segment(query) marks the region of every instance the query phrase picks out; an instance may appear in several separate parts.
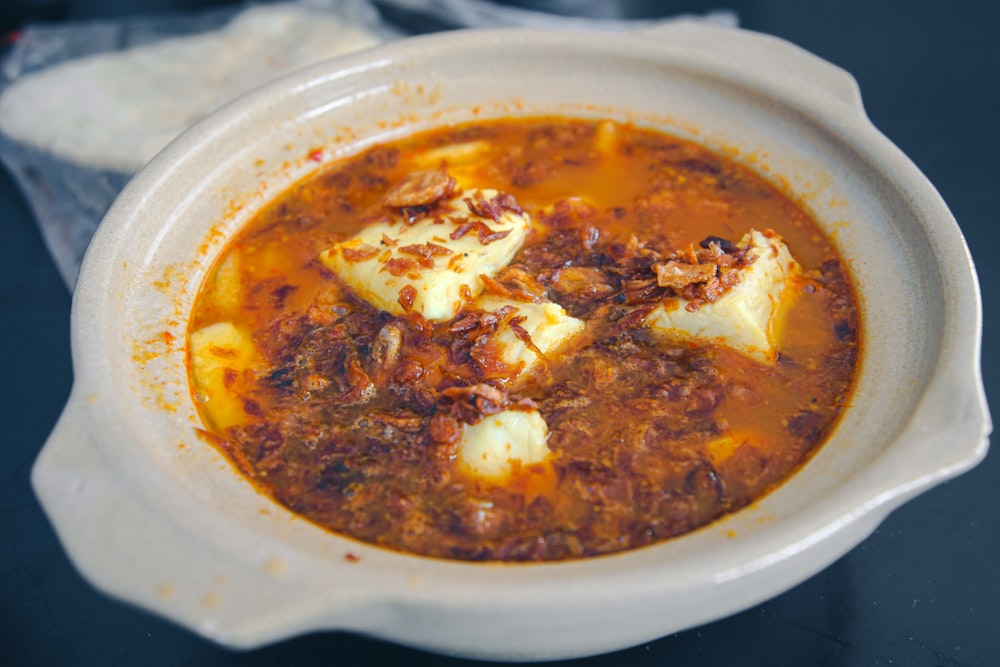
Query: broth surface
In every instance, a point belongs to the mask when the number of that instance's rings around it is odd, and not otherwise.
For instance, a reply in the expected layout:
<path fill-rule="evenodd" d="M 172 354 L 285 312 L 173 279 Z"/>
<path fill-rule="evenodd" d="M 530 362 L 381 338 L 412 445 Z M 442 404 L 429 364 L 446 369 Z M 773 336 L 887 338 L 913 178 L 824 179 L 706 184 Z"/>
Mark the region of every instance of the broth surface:
<path fill-rule="evenodd" d="M 189 325 L 191 381 L 203 421 L 225 454 L 260 489 L 295 512 L 332 531 L 393 549 L 442 558 L 524 561 L 578 558 L 640 547 L 693 530 L 758 498 L 797 469 L 829 435 L 848 398 L 859 359 L 857 303 L 844 267 L 834 248 L 800 206 L 751 171 L 687 141 L 628 125 L 557 118 L 494 121 L 435 130 L 368 150 L 295 185 L 259 213 L 235 238 L 201 289 Z M 454 319 L 432 323 L 415 312 L 392 313 L 373 307 L 317 258 L 324 251 L 386 216 L 386 197 L 414 174 L 430 169 L 512 196 L 532 226 L 512 261 L 486 282 L 486 292 L 514 300 L 513 312 L 496 316 L 468 304 Z M 712 293 L 658 284 L 653 268 L 673 257 L 689 257 L 693 267 L 714 251 L 721 266 L 745 261 L 737 243 L 750 229 L 769 230 L 784 240 L 802 270 L 787 286 L 793 294 L 781 316 L 779 352 L 765 363 L 717 341 L 666 335 L 645 325 L 652 308 L 663 303 L 712 308 Z M 539 413 L 547 427 L 548 458 L 520 466 L 501 482 L 470 474 L 455 462 L 464 429 L 504 410 Z M 503 323 L 517 323 L 516 303 L 533 299 L 560 304 L 584 329 L 526 373 L 500 361 L 489 340 Z M 238 339 L 231 363 L 221 361 L 200 375 L 193 342 L 198 332 L 219 324 Z M 396 209 L 415 220 L 434 214 L 435 202 Z"/>

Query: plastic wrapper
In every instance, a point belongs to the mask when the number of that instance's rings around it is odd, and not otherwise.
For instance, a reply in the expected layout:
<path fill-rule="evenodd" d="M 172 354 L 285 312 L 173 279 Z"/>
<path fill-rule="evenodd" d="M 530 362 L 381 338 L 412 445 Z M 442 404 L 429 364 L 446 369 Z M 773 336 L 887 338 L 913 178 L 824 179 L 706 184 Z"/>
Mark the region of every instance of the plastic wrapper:
<path fill-rule="evenodd" d="M 629 31 L 653 26 L 664 21 L 685 18 L 705 21 L 733 27 L 738 26 L 738 16 L 734 11 L 722 8 L 695 15 L 680 15 L 675 13 L 665 16 L 633 18 L 632 5 L 641 5 L 646 11 L 657 6 L 667 10 L 671 9 L 670 3 L 630 2 L 626 0 L 537 0 L 525 4 L 531 7 L 500 3 L 489 0 L 376 0 L 379 5 L 404 11 L 412 15 L 423 17 L 447 27 L 475 28 L 518 27 L 565 30 Z"/>
<path fill-rule="evenodd" d="M 230 100 L 296 68 L 399 36 L 366 0 L 301 0 L 294 2 L 240 5 L 230 9 L 120 20 L 26 27 L 3 61 L 0 101 L 0 156 L 25 195 L 59 271 L 68 286 L 73 286 L 87 244 L 107 209 L 134 173 L 184 129 Z"/>
<path fill-rule="evenodd" d="M 24 193 L 56 265 L 68 288 L 73 286 L 85 249 L 105 212 L 133 174 L 184 129 L 223 104 L 295 68 L 425 29 L 421 17 L 436 28 L 512 26 L 586 30 L 626 30 L 646 27 L 665 19 L 627 20 L 604 11 L 616 3 L 596 3 L 598 18 L 564 16 L 477 0 L 377 0 L 387 16 L 403 16 L 395 24 L 387 21 L 370 0 L 295 0 L 290 2 L 241 4 L 233 8 L 116 20 L 25 27 L 0 64 L 0 157 Z M 736 26 L 736 14 L 725 10 L 702 15 L 704 20 Z M 574 0 L 548 0 L 568 4 Z"/>

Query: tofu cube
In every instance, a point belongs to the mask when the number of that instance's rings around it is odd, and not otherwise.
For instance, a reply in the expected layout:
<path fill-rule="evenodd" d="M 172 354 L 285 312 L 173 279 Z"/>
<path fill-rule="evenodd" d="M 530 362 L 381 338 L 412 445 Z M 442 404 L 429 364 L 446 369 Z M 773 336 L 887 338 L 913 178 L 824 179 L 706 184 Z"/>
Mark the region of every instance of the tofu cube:
<path fill-rule="evenodd" d="M 481 182 L 483 166 L 490 164 L 492 151 L 490 143 L 484 140 L 476 140 L 468 142 L 441 146 L 430 150 L 417 156 L 414 160 L 415 166 L 421 169 L 432 169 L 444 166 L 462 189 L 475 187 L 475 183 Z"/>
<path fill-rule="evenodd" d="M 476 425 L 465 425 L 457 453 L 457 461 L 462 471 L 475 478 L 494 483 L 502 483 L 519 467 L 543 462 L 551 455 L 547 445 L 548 431 L 545 421 L 537 411 L 523 411 L 507 410 L 484 418 Z"/>
<path fill-rule="evenodd" d="M 552 302 L 536 303 L 514 301 L 492 295 L 483 295 L 474 304 L 485 311 L 495 311 L 505 306 L 511 306 L 517 309 L 513 316 L 525 318 L 519 324 L 529 335 L 532 343 L 537 350 L 547 357 L 556 352 L 584 329 L 584 322 L 567 314 L 561 306 Z M 522 376 L 530 372 L 542 359 L 526 342 L 519 338 L 512 327 L 505 322 L 496 330 L 490 343 L 500 347 L 499 358 L 511 367 L 523 362 Z"/>
<path fill-rule="evenodd" d="M 494 190 L 468 190 L 443 204 L 440 211 L 409 224 L 399 213 L 387 221 L 370 224 L 353 237 L 322 252 L 320 258 L 324 265 L 341 277 L 360 297 L 380 309 L 400 316 L 410 308 L 432 321 L 447 321 L 455 317 L 464 305 L 483 291 L 482 275 L 492 275 L 509 263 L 523 243 L 531 225 L 528 215 L 506 210 L 495 220 L 474 214 L 466 200 L 480 197 L 489 201 L 499 194 Z"/>
<path fill-rule="evenodd" d="M 716 302 L 703 304 L 696 310 L 690 311 L 686 309 L 687 300 L 679 299 L 668 305 L 660 305 L 647 316 L 645 323 L 654 330 L 668 335 L 712 341 L 728 346 L 762 363 L 773 363 L 780 347 L 781 329 L 781 312 L 794 300 L 795 290 L 789 289 L 789 281 L 800 273 L 801 269 L 780 237 L 752 230 L 741 239 L 738 246 L 750 246 L 750 254 L 755 257 L 754 262 L 742 270 L 739 282 L 724 293 Z"/>
<path fill-rule="evenodd" d="M 222 430 L 248 421 L 242 398 L 231 390 L 232 378 L 252 368 L 260 362 L 260 357 L 249 334 L 230 322 L 219 322 L 202 328 L 190 334 L 189 341 L 190 365 L 196 393 L 200 394 L 199 400 L 204 402 L 204 409 L 213 426 Z"/>

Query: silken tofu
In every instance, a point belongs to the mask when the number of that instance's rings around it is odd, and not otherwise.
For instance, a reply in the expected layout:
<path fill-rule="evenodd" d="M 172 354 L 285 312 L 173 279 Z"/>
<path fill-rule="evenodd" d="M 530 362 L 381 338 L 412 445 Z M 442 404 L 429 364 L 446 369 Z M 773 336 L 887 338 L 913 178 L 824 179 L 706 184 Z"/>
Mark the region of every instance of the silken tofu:
<path fill-rule="evenodd" d="M 718 342 L 764 363 L 773 362 L 780 348 L 782 311 L 795 299 L 795 290 L 789 288 L 793 278 L 801 273 L 801 269 L 780 237 L 752 230 L 739 241 L 738 246 L 750 246 L 749 252 L 754 258 L 753 262 L 741 270 L 740 280 L 715 302 L 702 304 L 696 309 L 687 309 L 687 300 L 680 298 L 659 306 L 646 316 L 646 323 L 650 328 L 668 335 Z"/>
<path fill-rule="evenodd" d="M 475 424 L 464 426 L 456 457 L 461 470 L 467 474 L 491 482 L 502 483 L 519 467 L 543 462 L 551 455 L 547 445 L 548 429 L 545 421 L 537 411 L 506 410 L 487 417 Z"/>
<path fill-rule="evenodd" d="M 405 219 L 405 211 L 395 212 L 385 219 L 368 225 L 353 237 L 322 252 L 320 258 L 324 265 L 341 277 L 357 295 L 379 309 L 399 315 L 412 309 L 432 321 L 446 321 L 455 317 L 463 307 L 483 291 L 482 275 L 490 276 L 509 263 L 523 243 L 530 228 L 530 219 L 526 214 L 504 209 L 496 220 L 475 213 L 468 202 L 477 198 L 490 200 L 499 194 L 494 190 L 468 190 L 443 203 L 435 213 L 411 222 Z"/>
<path fill-rule="evenodd" d="M 511 367 L 522 363 L 521 375 L 527 374 L 534 370 L 537 364 L 557 351 L 584 329 L 584 322 L 567 314 L 560 304 L 549 302 L 536 303 L 514 301 L 491 295 L 484 295 L 475 302 L 476 306 L 488 311 L 496 311 L 508 305 L 516 310 L 509 319 L 499 325 L 490 343 L 499 347 L 499 358 Z M 510 323 L 511 318 L 530 338 L 530 345 L 520 337 Z"/>

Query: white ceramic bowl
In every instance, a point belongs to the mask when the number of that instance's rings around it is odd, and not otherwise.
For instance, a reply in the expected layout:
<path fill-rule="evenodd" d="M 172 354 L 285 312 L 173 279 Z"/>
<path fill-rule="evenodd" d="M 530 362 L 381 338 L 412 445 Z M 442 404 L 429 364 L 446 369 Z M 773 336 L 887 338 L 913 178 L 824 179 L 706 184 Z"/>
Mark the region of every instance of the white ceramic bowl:
<path fill-rule="evenodd" d="M 959 229 L 931 184 L 865 117 L 856 85 L 847 74 L 787 43 L 742 31 L 683 22 L 631 36 L 514 32 L 452 33 L 404 41 L 299 72 L 223 109 L 170 145 L 126 189 L 105 219 L 88 251 L 75 293 L 72 326 L 75 384 L 68 406 L 34 467 L 34 488 L 75 564 L 95 586 L 228 645 L 248 648 L 307 631 L 342 628 L 453 655 L 519 660 L 580 656 L 629 646 L 721 617 L 769 598 L 819 571 L 866 537 L 889 512 L 912 496 L 975 465 L 985 455 L 990 422 L 980 378 L 980 300 L 975 274 Z M 321 167 L 307 156 L 319 146 L 328 160 L 422 128 L 480 117 L 543 113 L 609 117 L 661 128 L 731 152 L 800 195 L 847 259 L 861 295 L 864 357 L 854 396 L 831 440 L 798 474 L 759 503 L 687 536 L 641 550 L 576 562 L 518 565 L 449 562 L 390 552 L 322 531 L 254 491 L 212 447 L 200 440 L 184 367 L 185 322 L 199 285 L 217 252 L 253 213 L 293 181 Z"/>

